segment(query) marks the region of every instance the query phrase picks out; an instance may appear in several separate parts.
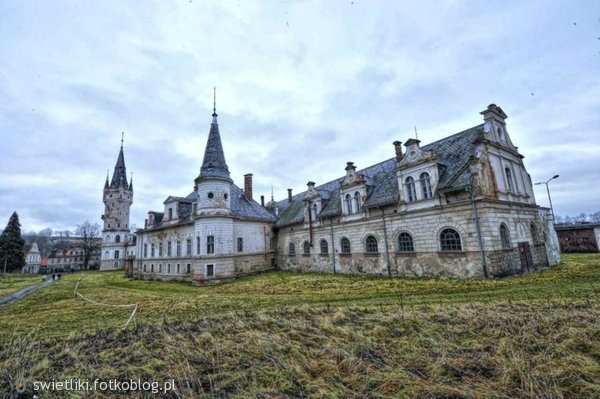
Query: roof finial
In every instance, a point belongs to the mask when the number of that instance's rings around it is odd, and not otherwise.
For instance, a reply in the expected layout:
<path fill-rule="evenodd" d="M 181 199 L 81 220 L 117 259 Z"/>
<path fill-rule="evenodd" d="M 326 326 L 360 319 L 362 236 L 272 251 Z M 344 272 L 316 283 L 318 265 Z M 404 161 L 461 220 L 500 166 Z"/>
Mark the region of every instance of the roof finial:
<path fill-rule="evenodd" d="M 416 126 L 414 126 L 415 134 L 416 137 L 415 137 L 418 141 L 418 134 Z"/>
<path fill-rule="evenodd" d="M 273 185 L 271 185 L 271 201 L 274 201 L 273 189 Z"/>
<path fill-rule="evenodd" d="M 123 148 L 124 136 L 124 132 L 122 132 L 121 145 L 121 149 Z"/>
<path fill-rule="evenodd" d="M 215 117 L 217 116 L 216 109 L 216 86 L 214 86 L 213 89 L 213 115 L 211 116 Z"/>

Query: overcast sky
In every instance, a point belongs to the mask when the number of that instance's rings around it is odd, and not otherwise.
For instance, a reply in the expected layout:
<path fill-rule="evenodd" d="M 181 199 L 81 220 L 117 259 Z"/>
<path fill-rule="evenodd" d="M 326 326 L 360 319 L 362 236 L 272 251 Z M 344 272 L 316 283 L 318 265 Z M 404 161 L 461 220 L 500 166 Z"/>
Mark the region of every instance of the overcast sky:
<path fill-rule="evenodd" d="M 479 112 L 496 102 L 508 114 L 508 131 L 521 153 L 534 183 L 561 174 L 550 186 L 556 215 L 573 215 L 600 211 L 600 3 L 596 1 L 436 1 L 428 2 L 370 1 L 176 1 L 0 1 L 0 223 L 3 227 L 14 210 L 19 213 L 23 230 L 69 229 L 86 220 L 101 223 L 102 191 L 107 169 L 112 173 L 124 130 L 126 170 L 133 173 L 135 194 L 130 223 L 142 226 L 148 210 L 161 210 L 167 195 L 189 195 L 200 167 L 211 120 L 213 86 L 217 86 L 217 110 L 226 159 L 235 182 L 242 187 L 244 173 L 254 173 L 254 197 L 269 196 L 273 185 L 276 200 L 286 198 L 286 188 L 303 191 L 308 180 L 321 184 L 343 175 L 346 161 L 354 161 L 359 169 L 394 156 L 393 140 L 407 141 L 416 126 L 423 145 L 483 122 Z M 536 186 L 536 201 L 543 206 L 549 205 L 544 186 Z"/>

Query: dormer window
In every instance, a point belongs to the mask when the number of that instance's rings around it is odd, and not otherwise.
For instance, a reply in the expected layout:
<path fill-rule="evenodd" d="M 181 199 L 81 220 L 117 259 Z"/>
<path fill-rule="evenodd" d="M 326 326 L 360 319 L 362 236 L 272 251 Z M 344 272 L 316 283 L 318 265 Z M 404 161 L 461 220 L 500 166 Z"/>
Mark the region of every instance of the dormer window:
<path fill-rule="evenodd" d="M 315 221 L 317 220 L 318 210 L 318 206 L 315 202 L 315 204 L 313 204 L 312 209 L 313 214 L 312 215 L 312 220 Z"/>
<path fill-rule="evenodd" d="M 409 177 L 406 178 L 405 183 L 407 199 L 410 202 L 416 201 L 417 197 L 416 196 L 416 191 L 415 187 L 414 178 L 413 178 L 409 176 Z"/>
<path fill-rule="evenodd" d="M 350 214 L 352 213 L 352 199 L 350 194 L 346 194 L 345 198 L 345 202 L 347 210 L 347 213 Z"/>
<path fill-rule="evenodd" d="M 168 211 L 168 216 L 169 220 L 172 220 L 173 216 L 173 212 L 172 208 L 169 208 Z"/>
<path fill-rule="evenodd" d="M 360 194 L 358 191 L 354 193 L 353 200 L 353 204 L 355 212 L 357 213 L 361 211 Z"/>
<path fill-rule="evenodd" d="M 423 199 L 427 199 L 432 197 L 432 191 L 431 187 L 430 176 L 428 173 L 424 172 L 420 174 L 421 187 Z"/>
<path fill-rule="evenodd" d="M 499 141 L 504 141 L 503 131 L 501 127 L 498 127 L 497 129 L 497 133 Z"/>

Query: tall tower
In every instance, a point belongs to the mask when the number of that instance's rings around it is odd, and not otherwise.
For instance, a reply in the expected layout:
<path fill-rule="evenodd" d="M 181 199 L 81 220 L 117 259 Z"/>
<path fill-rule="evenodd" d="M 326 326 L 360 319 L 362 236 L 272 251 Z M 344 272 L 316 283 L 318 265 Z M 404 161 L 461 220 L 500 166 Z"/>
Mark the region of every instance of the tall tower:
<path fill-rule="evenodd" d="M 233 183 L 225 158 L 219 131 L 216 109 L 216 90 L 215 92 L 212 121 L 205 150 L 203 161 L 199 175 L 195 180 L 195 185 L 198 196 L 198 215 L 225 215 L 230 213 L 231 193 L 231 187 Z"/>
<path fill-rule="evenodd" d="M 110 184 L 108 173 L 104 187 L 103 194 L 103 201 L 105 205 L 104 213 L 101 217 L 103 221 L 101 259 L 100 270 L 112 270 L 124 268 L 127 248 L 131 243 L 133 236 L 130 232 L 129 227 L 129 219 L 130 209 L 133 199 L 133 187 L 132 178 L 128 184 L 126 173 L 126 169 L 123 151 L 123 137 L 122 137 L 120 150 Z"/>

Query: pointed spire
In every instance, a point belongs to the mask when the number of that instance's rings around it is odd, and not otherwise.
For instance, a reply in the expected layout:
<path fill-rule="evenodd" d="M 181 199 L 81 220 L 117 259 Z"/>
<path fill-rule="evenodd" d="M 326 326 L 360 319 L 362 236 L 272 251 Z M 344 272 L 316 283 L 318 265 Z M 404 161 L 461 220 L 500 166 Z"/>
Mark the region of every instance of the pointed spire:
<path fill-rule="evenodd" d="M 106 189 L 109 188 L 109 169 L 107 169 L 107 174 L 104 188 Z"/>
<path fill-rule="evenodd" d="M 213 118 L 205 150 L 202 166 L 201 166 L 199 178 L 205 178 L 210 177 L 215 178 L 219 178 L 231 181 L 230 174 L 225 159 L 217 121 L 216 104 L 216 87 L 214 88 L 213 109 Z"/>
<path fill-rule="evenodd" d="M 133 179 L 132 174 L 131 172 L 130 177 L 129 190 L 132 191 L 133 191 Z"/>
<path fill-rule="evenodd" d="M 217 118 L 218 114 L 216 112 L 216 86 L 214 86 L 213 89 L 213 112 L 212 116 L 213 118 L 212 123 L 215 124 L 217 123 Z"/>
<path fill-rule="evenodd" d="M 117 161 L 114 170 L 112 178 L 110 185 L 111 188 L 115 188 L 122 187 L 126 189 L 128 188 L 128 185 L 126 175 L 126 168 L 124 158 L 123 147 L 123 143 L 124 133 L 122 132 L 121 146 Z"/>

